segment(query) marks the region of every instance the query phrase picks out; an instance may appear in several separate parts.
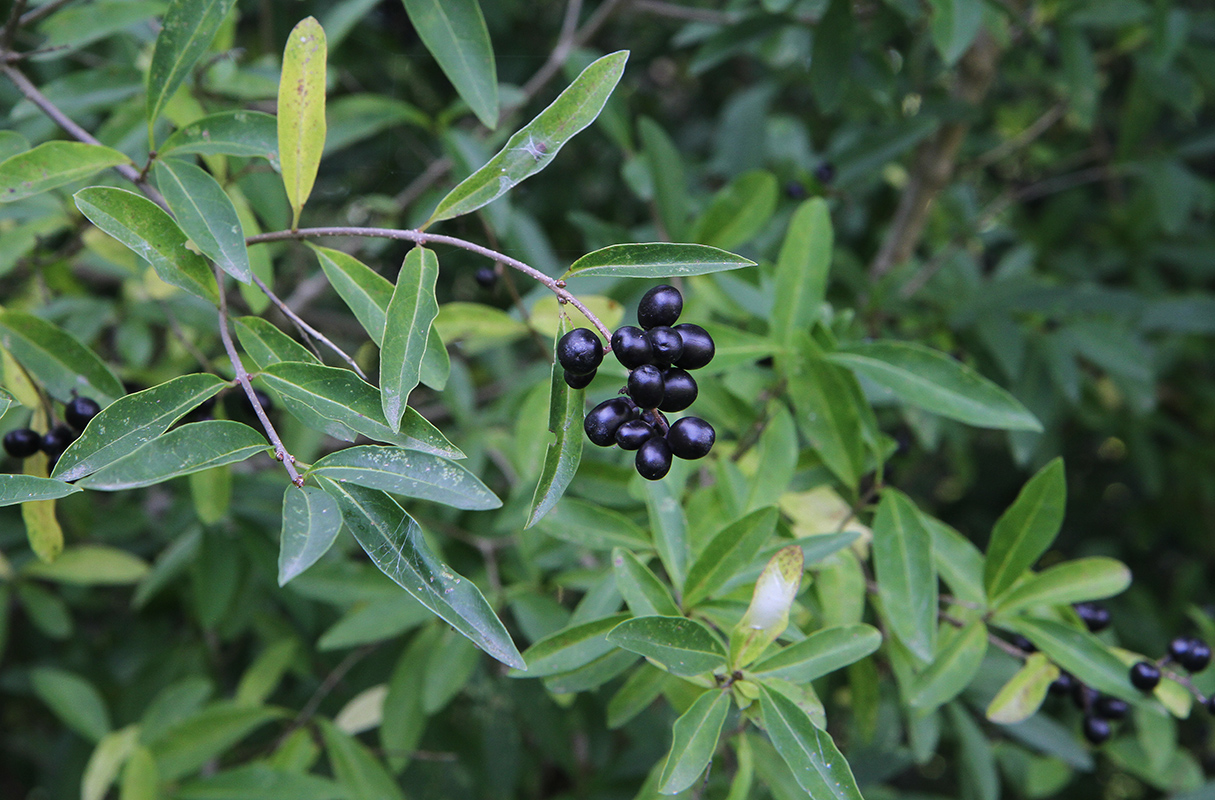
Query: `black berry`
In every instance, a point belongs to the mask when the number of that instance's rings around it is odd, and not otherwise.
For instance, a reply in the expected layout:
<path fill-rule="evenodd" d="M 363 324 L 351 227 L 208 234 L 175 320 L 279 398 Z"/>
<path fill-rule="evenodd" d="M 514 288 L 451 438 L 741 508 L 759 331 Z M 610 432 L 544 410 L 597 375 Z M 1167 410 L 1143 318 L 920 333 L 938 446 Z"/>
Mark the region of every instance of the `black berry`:
<path fill-rule="evenodd" d="M 620 363 L 628 369 L 633 369 L 652 362 L 653 352 L 644 331 L 634 326 L 623 326 L 615 331 L 611 339 L 612 351 Z"/>
<path fill-rule="evenodd" d="M 700 369 L 710 363 L 715 354 L 715 345 L 711 336 L 703 327 L 690 323 L 682 323 L 672 328 L 680 335 L 682 343 L 682 351 L 680 356 L 673 365 L 686 370 Z"/>
<path fill-rule="evenodd" d="M 671 466 L 672 460 L 672 451 L 663 437 L 651 437 L 638 449 L 635 463 L 638 473 L 647 480 L 659 480 L 667 474 Z"/>
<path fill-rule="evenodd" d="M 625 420 L 632 419 L 636 407 L 625 397 L 614 397 L 599 404 L 588 413 L 584 420 L 584 430 L 589 440 L 594 444 L 605 447 L 610 446 L 614 443 L 617 430 Z"/>
<path fill-rule="evenodd" d="M 1093 707 L 1093 713 L 1100 718 L 1108 720 L 1119 720 L 1124 718 L 1128 714 L 1129 706 L 1127 702 L 1119 698 L 1107 695 L 1099 695 L 1096 700 Z"/>
<path fill-rule="evenodd" d="M 56 460 L 77 437 L 76 433 L 65 425 L 57 425 L 41 437 L 41 449 L 51 460 Z"/>
<path fill-rule="evenodd" d="M 668 429 L 669 425 L 664 415 L 659 411 L 652 409 L 642 410 L 640 415 L 640 419 L 647 424 L 664 431 Z"/>
<path fill-rule="evenodd" d="M 1050 685 L 1048 690 L 1051 694 L 1058 695 L 1070 694 L 1074 689 L 1077 682 L 1073 675 L 1067 672 L 1061 672 L 1059 676 Z"/>
<path fill-rule="evenodd" d="M 33 455 L 40 449 L 42 442 L 42 437 L 35 431 L 28 429 L 15 429 L 8 432 L 4 435 L 3 442 L 4 449 L 11 457 L 23 459 Z"/>
<path fill-rule="evenodd" d="M 638 323 L 647 330 L 659 326 L 670 326 L 674 324 L 682 311 L 683 305 L 683 298 L 679 291 L 670 285 L 660 285 L 649 290 L 641 299 L 638 309 Z"/>
<path fill-rule="evenodd" d="M 99 404 L 91 398 L 83 397 L 76 397 L 65 406 L 64 417 L 68 424 L 77 431 L 83 431 L 90 420 L 100 412 L 101 408 Z"/>
<path fill-rule="evenodd" d="M 829 184 L 834 181 L 836 174 L 836 168 L 831 162 L 822 162 L 814 169 L 814 177 L 822 184 Z"/>
<path fill-rule="evenodd" d="M 805 187 L 799 182 L 794 180 L 786 183 L 785 188 L 785 193 L 787 197 L 796 200 L 801 200 L 806 198 L 808 194 Z"/>
<path fill-rule="evenodd" d="M 615 441 L 623 450 L 637 450 L 647 441 L 657 434 L 653 427 L 640 419 L 626 421 L 620 425 L 615 434 Z"/>
<path fill-rule="evenodd" d="M 1207 643 L 1199 639 L 1189 639 L 1189 649 L 1176 659 L 1188 671 L 1192 673 L 1201 672 L 1211 661 L 1211 649 Z"/>
<path fill-rule="evenodd" d="M 685 417 L 672 424 L 667 434 L 666 439 L 672 453 L 680 458 L 688 460 L 699 459 L 709 453 L 715 441 L 715 431 L 709 423 L 697 417 Z"/>
<path fill-rule="evenodd" d="M 1086 739 L 1093 744 L 1101 744 L 1110 738 L 1111 732 L 1111 728 L 1108 720 L 1093 716 L 1085 716 L 1083 723 L 1083 732 Z"/>
<path fill-rule="evenodd" d="M 658 326 L 647 331 L 645 335 L 651 347 L 653 354 L 653 363 L 663 366 L 669 366 L 679 359 L 682 354 L 683 345 L 682 338 L 673 328 L 666 326 Z"/>
<path fill-rule="evenodd" d="M 1076 681 L 1073 686 L 1072 693 L 1072 699 L 1075 706 L 1080 710 L 1088 713 L 1096 699 L 1098 695 L 1095 690 L 1079 681 Z"/>
<path fill-rule="evenodd" d="M 583 389 L 592 382 L 596 375 L 596 371 L 592 370 L 590 373 L 583 375 L 576 375 L 567 370 L 563 370 L 563 378 L 567 385 L 573 389 Z"/>
<path fill-rule="evenodd" d="M 567 371 L 576 375 L 584 375 L 595 371 L 603 359 L 603 347 L 598 337 L 588 328 L 577 328 L 564 335 L 557 343 L 557 358 L 562 367 Z"/>
<path fill-rule="evenodd" d="M 648 409 L 658 407 L 663 401 L 664 395 L 666 390 L 662 371 L 651 365 L 644 365 L 635 369 L 630 373 L 627 385 L 629 395 L 639 407 Z"/>
<path fill-rule="evenodd" d="M 1154 690 L 1161 680 L 1161 671 L 1155 664 L 1145 661 L 1139 661 L 1130 668 L 1129 676 L 1131 684 L 1136 688 L 1147 693 Z"/>
<path fill-rule="evenodd" d="M 670 412 L 680 411 L 689 407 L 696 399 L 698 392 L 697 384 L 690 374 L 684 370 L 676 368 L 672 368 L 665 371 L 664 376 L 666 392 L 662 401 L 658 408 L 663 411 Z"/>
<path fill-rule="evenodd" d="M 474 277 L 475 281 L 484 289 L 490 289 L 494 287 L 497 279 L 497 275 L 493 267 L 483 266 L 476 270 Z"/>
<path fill-rule="evenodd" d="M 1095 603 L 1085 602 L 1074 605 L 1075 610 L 1090 632 L 1096 633 L 1108 627 L 1111 620 L 1110 612 L 1105 607 Z"/>

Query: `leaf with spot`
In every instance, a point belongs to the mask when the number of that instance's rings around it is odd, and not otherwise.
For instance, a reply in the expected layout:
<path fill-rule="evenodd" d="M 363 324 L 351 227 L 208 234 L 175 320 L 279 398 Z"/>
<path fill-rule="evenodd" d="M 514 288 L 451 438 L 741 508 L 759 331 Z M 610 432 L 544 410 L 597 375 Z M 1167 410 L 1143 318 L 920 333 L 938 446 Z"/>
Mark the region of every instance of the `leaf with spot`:
<path fill-rule="evenodd" d="M 252 273 L 242 227 L 234 205 L 217 181 L 207 172 L 187 161 L 176 159 L 158 159 L 154 168 L 158 186 L 181 228 L 198 250 L 227 273 L 244 283 L 251 283 Z"/>
<path fill-rule="evenodd" d="M 223 20 L 235 4 L 236 0 L 173 0 L 165 14 L 153 50 L 147 81 L 146 113 L 150 143 L 154 146 L 153 128 L 162 111 L 212 42 Z"/>
<path fill-rule="evenodd" d="M 323 457 L 309 469 L 308 474 L 320 475 L 340 483 L 350 483 L 407 497 L 427 500 L 462 509 L 483 510 L 498 508 L 503 504 L 477 476 L 459 464 L 430 453 L 402 448 L 374 446 L 357 446 L 340 450 Z"/>
<path fill-rule="evenodd" d="M 419 37 L 464 101 L 487 128 L 494 129 L 498 122 L 498 87 L 495 61 L 488 30 L 477 0 L 404 0 L 404 7 Z"/>
<path fill-rule="evenodd" d="M 816 800 L 862 800 L 862 796 L 847 762 L 828 733 L 815 726 L 807 713 L 791 700 L 761 684 L 760 689 L 760 703 L 765 727 L 773 744 L 800 787 Z"/>
<path fill-rule="evenodd" d="M 297 228 L 302 209 L 312 191 L 324 146 L 326 130 L 325 103 L 325 81 L 327 54 L 325 33 L 315 18 L 309 16 L 299 22 L 290 32 L 284 52 L 278 95 L 277 135 L 282 179 L 292 211 L 292 229 Z"/>
<path fill-rule="evenodd" d="M 201 155 L 228 155 L 266 158 L 275 169 L 280 169 L 278 153 L 277 120 L 274 115 L 250 110 L 236 110 L 215 113 L 194 121 L 174 132 L 162 144 L 158 151 L 160 157 L 196 154 Z"/>
<path fill-rule="evenodd" d="M 18 201 L 73 182 L 85 179 L 107 168 L 130 162 L 129 158 L 121 152 L 101 145 L 64 141 L 50 141 L 11 156 L 0 163 L 0 201 L 4 203 Z"/>
<path fill-rule="evenodd" d="M 262 433 L 242 423 L 220 420 L 212 420 L 184 425 L 143 445 L 131 453 L 108 464 L 92 474 L 79 480 L 76 485 L 89 489 L 105 491 L 117 491 L 153 485 L 177 477 L 245 460 L 255 454 L 270 449 Z"/>

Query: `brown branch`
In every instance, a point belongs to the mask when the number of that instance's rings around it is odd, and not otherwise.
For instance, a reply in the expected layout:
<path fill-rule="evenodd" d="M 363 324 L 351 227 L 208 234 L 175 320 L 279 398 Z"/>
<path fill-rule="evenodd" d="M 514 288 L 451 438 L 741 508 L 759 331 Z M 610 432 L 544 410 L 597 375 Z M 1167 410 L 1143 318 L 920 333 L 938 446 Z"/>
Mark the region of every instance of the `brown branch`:
<path fill-rule="evenodd" d="M 282 313 L 305 333 L 328 347 L 347 363 L 362 379 L 367 380 L 367 376 L 356 363 L 347 353 L 312 326 L 306 322 L 287 305 L 283 300 L 279 298 L 265 282 L 256 275 L 252 275 L 253 281 Z"/>

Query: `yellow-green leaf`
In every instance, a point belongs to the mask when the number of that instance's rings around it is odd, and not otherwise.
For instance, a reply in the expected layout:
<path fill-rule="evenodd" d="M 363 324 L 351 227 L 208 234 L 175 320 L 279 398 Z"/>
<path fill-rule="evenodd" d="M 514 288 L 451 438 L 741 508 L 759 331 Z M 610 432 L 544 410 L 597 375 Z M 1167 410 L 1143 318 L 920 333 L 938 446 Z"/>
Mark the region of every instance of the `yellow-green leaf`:
<path fill-rule="evenodd" d="M 315 18 L 307 17 L 296 25 L 290 33 L 284 53 L 278 96 L 278 143 L 283 181 L 293 212 L 292 229 L 298 227 L 300 213 L 312 190 L 324 145 L 326 128 L 325 107 L 325 78 L 327 54 L 325 33 Z"/>

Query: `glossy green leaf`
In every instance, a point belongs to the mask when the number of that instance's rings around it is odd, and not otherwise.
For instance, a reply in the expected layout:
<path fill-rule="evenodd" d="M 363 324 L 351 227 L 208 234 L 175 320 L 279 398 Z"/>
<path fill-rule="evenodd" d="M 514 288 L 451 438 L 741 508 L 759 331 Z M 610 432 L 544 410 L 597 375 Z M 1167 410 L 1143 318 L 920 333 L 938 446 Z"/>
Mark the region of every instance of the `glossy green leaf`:
<path fill-rule="evenodd" d="M 348 800 L 404 800 L 405 796 L 398 784 L 371 751 L 357 740 L 326 719 L 320 717 L 318 724 L 334 776 L 345 790 L 344 797 Z"/>
<path fill-rule="evenodd" d="M 985 608 L 987 599 L 983 584 L 984 556 L 972 542 L 957 531 L 932 517 L 921 514 L 932 535 L 934 563 L 940 576 L 957 599 L 976 608 Z"/>
<path fill-rule="evenodd" d="M 862 800 L 861 794 L 847 762 L 828 733 L 815 726 L 805 711 L 782 694 L 773 691 L 760 684 L 760 703 L 765 727 L 773 744 L 801 788 L 816 800 Z"/>
<path fill-rule="evenodd" d="M 658 698 L 667 682 L 669 673 L 646 662 L 634 671 L 612 697 L 607 706 L 607 725 L 609 729 L 618 729 L 644 711 Z"/>
<path fill-rule="evenodd" d="M 687 534 L 687 522 L 677 489 L 670 481 L 646 481 L 643 489 L 653 537 L 653 544 L 672 584 L 678 586 L 685 584 L 688 557 Z"/>
<path fill-rule="evenodd" d="M 79 180 L 83 180 L 104 169 L 129 162 L 129 158 L 116 150 L 99 145 L 65 141 L 52 141 L 43 143 L 32 149 L 15 154 L 0 162 L 0 202 L 18 201 Z"/>
<path fill-rule="evenodd" d="M 947 65 L 953 65 L 971 45 L 982 26 L 984 4 L 979 0 L 928 0 L 932 10 L 930 29 L 933 43 Z"/>
<path fill-rule="evenodd" d="M 863 624 L 827 627 L 811 634 L 801 641 L 784 648 L 756 663 L 748 670 L 758 678 L 776 677 L 798 684 L 805 684 L 857 661 L 876 651 L 882 642 L 881 632 L 871 626 Z"/>
<path fill-rule="evenodd" d="M 214 113 L 192 122 L 174 132 L 163 142 L 158 151 L 160 156 L 197 154 L 202 155 L 228 155 L 266 158 L 277 170 L 279 166 L 277 131 L 277 120 L 273 115 L 244 109 Z"/>
<path fill-rule="evenodd" d="M 867 343 L 855 343 L 828 355 L 829 360 L 851 369 L 890 390 L 904 401 L 930 412 L 978 427 L 1041 432 L 1043 426 L 1016 398 L 966 365 L 939 351 L 912 342 L 878 341 Z"/>
<path fill-rule="evenodd" d="M 1031 567 L 1053 542 L 1059 531 L 1064 517 L 1066 500 L 1066 483 L 1063 460 L 1056 457 L 1024 485 L 1014 502 L 1000 517 L 994 525 L 987 552 L 983 578 L 988 597 L 993 599 L 1003 594 Z"/>
<path fill-rule="evenodd" d="M 150 142 L 153 128 L 163 109 L 210 45 L 224 18 L 235 4 L 235 0 L 173 0 L 165 14 L 153 51 L 147 79 L 146 113 Z"/>
<path fill-rule="evenodd" d="M 908 701 L 911 706 L 920 710 L 935 709 L 959 695 L 970 683 L 979 671 L 987 649 L 987 627 L 981 622 L 976 621 L 955 632 L 938 651 L 932 663 L 915 679 Z"/>
<path fill-rule="evenodd" d="M 81 491 L 78 487 L 60 480 L 20 474 L 5 473 L 0 475 L 0 506 L 8 506 L 33 501 L 57 499 Z"/>
<path fill-rule="evenodd" d="M 191 773 L 247 736 L 254 730 L 268 722 L 283 717 L 284 711 L 266 706 L 251 707 L 240 705 L 232 701 L 221 701 L 212 704 L 175 725 L 149 746 L 164 780 L 172 781 Z"/>
<path fill-rule="evenodd" d="M 339 501 L 344 523 L 377 566 L 418 600 L 496 659 L 510 666 L 523 669 L 525 665 L 505 628 L 479 590 L 472 582 L 458 575 L 439 560 L 426 543 L 420 526 L 391 497 L 380 491 L 323 479 L 322 487 Z"/>
<path fill-rule="evenodd" d="M 540 529 L 550 536 L 594 550 L 609 550 L 620 547 L 636 552 L 654 549 L 643 529 L 626 516 L 617 511 L 571 497 L 565 497 L 540 523 Z"/>
<path fill-rule="evenodd" d="M 93 742 L 99 742 L 111 729 L 109 713 L 100 694 L 92 684 L 76 674 L 52 667 L 39 667 L 30 671 L 30 681 L 35 693 L 67 727 Z"/>
<path fill-rule="evenodd" d="M 1057 665 L 1097 691 L 1119 697 L 1131 703 L 1143 702 L 1143 697 L 1129 683 L 1126 664 L 1094 635 L 1051 620 L 1033 619 L 1026 617 L 1017 617 L 1003 625 L 1025 636 Z"/>
<path fill-rule="evenodd" d="M 300 362 L 320 364 L 320 360 L 307 348 L 293 339 L 271 323 L 259 317 L 247 316 L 237 318 L 233 320 L 238 339 L 242 348 L 260 368 L 279 362 Z"/>
<path fill-rule="evenodd" d="M 325 492 L 313 486 L 289 486 L 285 491 L 283 501 L 282 524 L 278 565 L 278 584 L 282 586 L 311 566 L 329 550 L 341 529 L 342 518 L 336 501 Z"/>
<path fill-rule="evenodd" d="M 124 394 L 121 382 L 101 359 L 77 339 L 62 329 L 38 317 L 18 311 L 5 311 L 0 314 L 0 342 L 41 385 L 54 399 L 67 403 L 77 394 L 91 397 L 104 407 Z"/>
<path fill-rule="evenodd" d="M 609 642 L 658 662 L 674 675 L 689 676 L 702 674 L 725 666 L 727 656 L 719 640 L 706 625 L 698 621 L 680 616 L 645 616 L 624 621 L 606 637 Z"/>
<path fill-rule="evenodd" d="M 526 671 L 511 672 L 512 677 L 543 677 L 571 671 L 584 666 L 612 651 L 616 646 L 607 640 L 607 634 L 628 618 L 628 614 L 615 614 L 597 620 L 565 628 L 541 639 L 525 650 L 523 656 L 528 665 Z"/>
<path fill-rule="evenodd" d="M 278 769 L 262 764 L 248 764 L 184 783 L 173 795 L 180 800 L 344 800 L 348 796 L 346 788 L 332 780 L 313 775 Z"/>
<path fill-rule="evenodd" d="M 823 198 L 812 198 L 799 205 L 791 219 L 776 262 L 774 297 L 770 323 L 771 336 L 787 348 L 792 347 L 799 332 L 808 330 L 819 317 L 825 298 L 833 251 L 833 232 L 827 204 Z"/>
<path fill-rule="evenodd" d="M 934 659 L 938 605 L 937 577 L 932 552 L 932 536 L 913 501 L 897 490 L 886 488 L 883 493 L 873 525 L 873 564 L 881 600 L 892 630 L 911 651 L 926 662 Z"/>
<path fill-rule="evenodd" d="M 62 583 L 87 586 L 112 585 L 123 585 L 137 582 L 147 575 L 149 568 L 147 562 L 130 553 L 110 546 L 97 544 L 82 544 L 66 547 L 52 563 L 37 561 L 29 562 L 20 570 L 23 576 Z"/>
<path fill-rule="evenodd" d="M 478 510 L 497 508 L 503 504 L 475 475 L 459 464 L 425 452 L 391 447 L 358 446 L 339 450 L 320 459 L 309 469 L 309 474 L 317 474 L 341 483 L 351 483 L 407 497 L 429 500 L 456 508 Z"/>
<path fill-rule="evenodd" d="M 550 378 L 549 421 L 548 430 L 555 438 L 548 446 L 540 476 L 532 499 L 530 512 L 525 528 L 530 528 L 553 509 L 564 494 L 578 469 L 582 457 L 585 389 L 570 389 L 563 377 L 563 368 L 554 360 Z M 571 328 L 567 317 L 562 317 L 561 326 L 556 337 L 558 341 Z"/>
<path fill-rule="evenodd" d="M 222 188 L 211 175 L 193 164 L 180 159 L 158 159 L 154 168 L 158 186 L 181 228 L 199 251 L 226 272 L 244 283 L 251 283 L 252 274 L 242 228 L 235 207 Z"/>
<path fill-rule="evenodd" d="M 107 406 L 92 420 L 81 435 L 60 458 L 53 472 L 54 478 L 65 481 L 77 480 L 131 453 L 162 434 L 177 420 L 228 385 L 226 381 L 212 374 L 191 374 L 174 378 L 158 386 L 122 397 Z"/>
<path fill-rule="evenodd" d="M 778 189 L 775 174 L 765 170 L 755 170 L 741 174 L 714 195 L 709 206 L 697 220 L 689 236 L 701 244 L 727 249 L 736 247 L 747 242 L 755 237 L 775 212 Z"/>
<path fill-rule="evenodd" d="M 720 735 L 730 707 L 730 694 L 722 690 L 710 690 L 703 693 L 675 723 L 673 730 L 673 742 L 658 783 L 660 792 L 664 794 L 676 794 L 692 786 L 704 772 L 717 748 Z"/>
<path fill-rule="evenodd" d="M 410 394 L 419 382 L 423 357 L 432 323 L 439 310 L 434 290 L 440 268 L 433 250 L 418 246 L 411 249 L 405 258 L 387 311 L 380 357 L 380 386 L 384 416 L 395 433 L 398 429 Z"/>
<path fill-rule="evenodd" d="M 1000 689 L 987 707 L 986 715 L 989 720 L 996 723 L 1010 725 L 1022 722 L 1036 713 L 1046 698 L 1051 684 L 1060 676 L 1060 670 L 1043 653 L 1033 653 L 1026 660 L 1023 666 Z"/>
<path fill-rule="evenodd" d="M 282 398 L 287 409 L 307 424 L 346 441 L 353 441 L 358 433 L 372 439 L 451 458 L 460 458 L 464 455 L 432 425 L 411 408 L 407 410 L 399 432 L 392 431 L 384 420 L 378 391 L 348 370 L 313 364 L 283 362 L 269 365 L 261 371 L 260 379 Z"/>
<path fill-rule="evenodd" d="M 755 262 L 715 247 L 701 244 L 659 243 L 635 243 L 610 245 L 583 256 L 573 263 L 563 278 L 596 276 L 658 278 L 698 275 L 755 266 Z"/>
<path fill-rule="evenodd" d="M 292 210 L 292 229 L 297 228 L 302 209 L 312 191 L 324 146 L 326 130 L 325 103 L 325 83 L 327 52 L 325 33 L 315 18 L 307 17 L 298 23 L 289 34 L 284 51 L 277 106 L 277 136 L 282 178 Z"/>
<path fill-rule="evenodd" d="M 545 168 L 568 141 L 595 120 L 621 77 L 628 55 L 627 51 L 619 51 L 602 57 L 591 64 L 545 109 L 530 122 L 510 137 L 504 148 L 487 163 L 458 185 L 440 201 L 427 224 L 469 213 L 490 203 L 524 180 Z"/>
<path fill-rule="evenodd" d="M 692 608 L 705 599 L 711 596 L 737 572 L 752 562 L 761 548 L 774 532 L 779 513 L 775 507 L 766 507 L 754 511 L 724 527 L 712 537 L 688 570 L 684 588 L 683 601 L 685 608 Z"/>
<path fill-rule="evenodd" d="M 320 247 L 309 243 L 331 285 L 350 309 L 372 340 L 379 347 L 383 338 L 387 310 L 394 292 L 393 284 L 357 259 L 341 251 Z"/>
<path fill-rule="evenodd" d="M 237 463 L 269 448 L 263 434 L 242 423 L 213 420 L 187 424 L 149 442 L 127 455 L 108 464 L 77 482 L 83 488 L 106 491 L 116 491 L 152 485 L 180 476 L 226 464 Z"/>
<path fill-rule="evenodd" d="M 1013 587 L 995 603 L 996 613 L 1007 614 L 1037 605 L 1055 606 L 1110 597 L 1123 591 L 1131 584 L 1131 572 L 1125 565 L 1115 559 L 1104 557 L 1089 557 L 1061 563 L 1028 578 Z"/>
<path fill-rule="evenodd" d="M 151 201 L 133 192 L 115 188 L 98 186 L 84 189 L 74 195 L 76 206 L 95 225 L 126 246 L 152 265 L 158 276 L 165 282 L 183 289 L 213 304 L 218 304 L 218 290 L 213 272 L 205 259 L 189 247 L 189 239 L 169 214 Z"/>
<path fill-rule="evenodd" d="M 665 616 L 680 616 L 681 612 L 679 608 L 666 585 L 639 559 L 631 551 L 618 547 L 612 551 L 612 563 L 617 587 L 631 612 L 637 617 L 658 615 Z"/>
<path fill-rule="evenodd" d="M 855 488 L 865 467 L 861 414 L 855 401 L 854 378 L 845 370 L 827 361 L 807 337 L 803 341 L 803 354 L 786 376 L 799 427 L 830 471 L 847 486 Z"/>
<path fill-rule="evenodd" d="M 405 9 L 418 35 L 461 97 L 485 126 L 493 130 L 498 124 L 498 85 L 493 51 L 485 21 L 477 0 L 404 0 Z"/>

